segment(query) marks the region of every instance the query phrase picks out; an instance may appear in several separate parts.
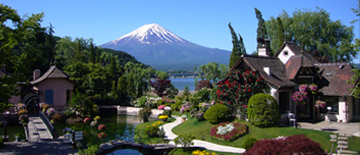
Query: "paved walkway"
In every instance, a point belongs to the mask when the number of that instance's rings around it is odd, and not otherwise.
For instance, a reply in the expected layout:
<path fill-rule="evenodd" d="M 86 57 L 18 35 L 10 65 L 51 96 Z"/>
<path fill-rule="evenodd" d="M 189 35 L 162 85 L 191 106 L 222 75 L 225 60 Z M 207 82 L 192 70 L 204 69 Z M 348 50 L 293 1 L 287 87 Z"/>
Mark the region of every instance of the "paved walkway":
<path fill-rule="evenodd" d="M 52 140 L 53 138 L 48 130 L 46 126 L 40 117 L 29 117 L 28 129 L 29 131 L 29 142 L 36 142 Z"/>
<path fill-rule="evenodd" d="M 242 148 L 238 148 L 226 146 L 216 144 L 204 141 L 198 140 L 193 140 L 194 144 L 192 147 L 201 147 L 206 149 L 209 150 L 221 152 L 238 153 L 244 153 L 246 150 Z M 173 140 L 178 136 L 172 132 L 172 128 L 173 128 L 178 125 L 181 124 L 182 120 L 182 118 L 177 116 L 172 116 L 176 118 L 176 121 L 163 125 L 166 135 L 167 139 L 171 140 L 170 144 L 176 145 L 175 144 Z"/>
<path fill-rule="evenodd" d="M 0 155 L 72 155 L 73 153 L 72 145 L 66 145 L 61 143 L 60 141 L 55 140 L 53 141 L 31 142 L 5 142 L 5 148 L 0 149 Z M 75 150 L 75 154 L 79 151 Z"/>
<path fill-rule="evenodd" d="M 325 131 L 335 133 L 345 134 L 348 136 L 355 136 L 360 137 L 360 122 L 355 122 L 343 123 L 333 122 L 329 123 L 328 121 L 321 121 L 323 122 L 314 123 L 302 122 L 298 122 L 300 128 L 307 129 L 317 130 L 321 131 Z"/>

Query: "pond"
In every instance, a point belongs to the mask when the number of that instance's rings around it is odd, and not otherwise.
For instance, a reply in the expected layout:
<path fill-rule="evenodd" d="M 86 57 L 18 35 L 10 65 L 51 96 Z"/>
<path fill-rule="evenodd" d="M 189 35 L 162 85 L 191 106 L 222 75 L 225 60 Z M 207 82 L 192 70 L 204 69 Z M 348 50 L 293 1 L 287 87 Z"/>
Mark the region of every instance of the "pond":
<path fill-rule="evenodd" d="M 134 142 L 134 134 L 135 136 L 134 130 L 136 126 L 137 125 L 141 123 L 142 123 L 142 121 L 139 117 L 135 116 L 117 115 L 109 117 L 104 117 L 100 119 L 98 124 L 103 124 L 106 126 L 106 130 L 107 138 L 103 140 L 101 140 L 101 143 L 104 143 L 110 140 L 118 139 L 127 141 L 132 142 Z M 133 155 L 143 154 L 136 150 L 128 149 L 120 149 L 110 153 L 111 155 L 124 154 L 135 154 Z M 71 125 L 64 123 L 58 122 L 60 123 L 55 123 L 55 128 L 56 132 L 62 135 L 62 130 L 66 127 L 72 127 L 75 125 Z M 91 141 L 95 141 L 99 142 L 99 141 L 96 137 L 97 131 L 97 126 L 91 128 L 94 128 L 90 133 L 94 134 L 86 136 L 86 133 L 84 133 L 85 137 L 83 138 L 87 138 Z M 84 124 L 82 123 L 74 126 L 76 126 L 76 128 L 90 128 L 88 124 Z M 155 120 L 155 118 L 149 118 L 149 121 Z M 93 138 L 89 138 L 90 137 L 95 137 Z"/>

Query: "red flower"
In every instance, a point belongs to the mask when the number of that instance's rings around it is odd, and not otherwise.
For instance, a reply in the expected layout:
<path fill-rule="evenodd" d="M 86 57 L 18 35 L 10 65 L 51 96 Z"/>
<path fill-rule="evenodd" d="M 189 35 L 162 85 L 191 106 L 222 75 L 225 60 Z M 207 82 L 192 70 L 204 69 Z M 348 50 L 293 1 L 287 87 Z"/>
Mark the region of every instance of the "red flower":
<path fill-rule="evenodd" d="M 244 84 L 247 84 L 247 82 L 244 82 Z"/>
<path fill-rule="evenodd" d="M 249 75 L 249 70 L 247 70 L 246 71 Z"/>
<path fill-rule="evenodd" d="M 228 104 L 231 104 L 231 102 L 228 102 Z"/>
<path fill-rule="evenodd" d="M 254 72 L 251 74 L 255 75 L 257 73 Z"/>
<path fill-rule="evenodd" d="M 231 75 L 231 73 L 228 74 Z"/>
<path fill-rule="evenodd" d="M 238 74 L 238 71 L 235 72 Z"/>
<path fill-rule="evenodd" d="M 248 80 L 251 81 L 251 79 Z"/>
<path fill-rule="evenodd" d="M 259 82 L 259 79 L 255 80 L 258 82 Z"/>
<path fill-rule="evenodd" d="M 252 89 L 248 89 L 249 93 L 251 90 Z"/>
<path fill-rule="evenodd" d="M 263 79 L 261 76 L 260 79 Z"/>
<path fill-rule="evenodd" d="M 222 85 L 217 86 L 220 88 L 221 86 Z"/>
<path fill-rule="evenodd" d="M 238 89 L 237 92 L 238 93 L 239 93 Z"/>

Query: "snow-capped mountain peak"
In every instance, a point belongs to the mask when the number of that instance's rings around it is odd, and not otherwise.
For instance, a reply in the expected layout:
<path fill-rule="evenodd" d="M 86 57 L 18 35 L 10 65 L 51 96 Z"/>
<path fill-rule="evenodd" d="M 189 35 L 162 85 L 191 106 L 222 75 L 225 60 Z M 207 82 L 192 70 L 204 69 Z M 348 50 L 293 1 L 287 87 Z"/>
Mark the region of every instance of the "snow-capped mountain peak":
<path fill-rule="evenodd" d="M 134 41 L 138 41 L 143 44 L 149 44 L 166 43 L 170 44 L 177 43 L 189 43 L 189 42 L 177 36 L 166 29 L 155 23 L 151 24 L 147 24 L 117 39 L 112 41 L 107 44 L 112 44 L 116 45 L 122 42 Z"/>

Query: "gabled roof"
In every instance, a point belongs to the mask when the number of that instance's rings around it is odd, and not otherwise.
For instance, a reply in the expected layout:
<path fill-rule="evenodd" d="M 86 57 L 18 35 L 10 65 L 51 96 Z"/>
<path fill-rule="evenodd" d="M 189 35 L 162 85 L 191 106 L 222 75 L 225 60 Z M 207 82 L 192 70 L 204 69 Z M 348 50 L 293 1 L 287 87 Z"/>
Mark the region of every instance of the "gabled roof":
<path fill-rule="evenodd" d="M 278 87 L 294 87 L 296 83 L 294 83 L 288 79 L 287 78 L 286 73 L 286 69 L 284 65 L 278 58 L 261 56 L 247 55 L 245 55 L 239 59 L 234 65 L 231 69 L 230 71 L 233 71 L 239 68 L 242 63 L 244 63 L 249 67 L 250 67 L 252 71 L 257 71 L 263 77 L 265 81 Z M 269 67 L 270 69 L 270 76 L 262 69 L 265 67 Z"/>
<path fill-rule="evenodd" d="M 350 96 L 352 92 L 349 90 L 354 88 L 355 84 L 350 83 L 346 82 L 351 79 L 351 77 L 356 74 L 352 71 L 353 67 L 348 63 L 321 63 L 317 64 L 314 64 L 320 68 L 319 73 L 321 74 L 322 78 L 319 82 L 318 87 L 319 91 L 323 93 L 324 95 L 329 96 Z M 339 67 L 342 65 L 344 67 Z"/>
<path fill-rule="evenodd" d="M 285 66 L 286 66 L 286 70 L 287 78 L 291 80 L 295 79 L 295 78 L 301 67 L 314 67 L 314 63 L 307 57 L 303 54 L 299 54 L 301 55 L 296 55 L 291 57 L 287 62 Z"/>
<path fill-rule="evenodd" d="M 282 46 L 280 48 L 275 55 L 275 57 L 277 57 L 283 49 L 287 46 L 288 46 L 295 55 L 301 55 L 301 54 L 309 60 L 306 60 L 312 63 L 312 64 L 319 63 L 311 54 L 311 53 L 308 52 L 304 50 L 302 50 L 302 48 L 294 43 L 290 42 L 284 42 Z"/>
<path fill-rule="evenodd" d="M 59 69 L 55 66 L 51 66 L 47 72 L 45 73 L 40 77 L 32 81 L 30 81 L 31 86 L 32 85 L 35 85 L 40 83 L 46 79 L 50 78 L 55 79 L 66 79 L 70 81 L 71 82 L 73 82 L 69 80 L 69 76 L 66 73 Z"/>

